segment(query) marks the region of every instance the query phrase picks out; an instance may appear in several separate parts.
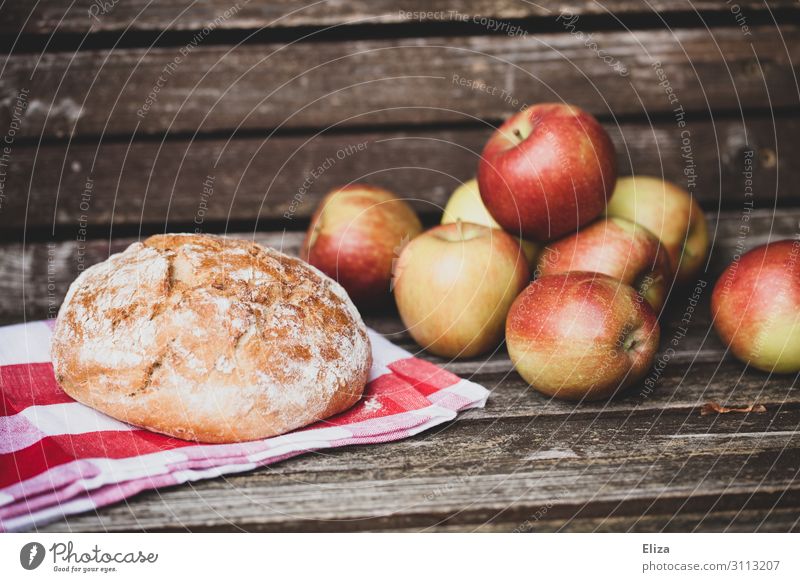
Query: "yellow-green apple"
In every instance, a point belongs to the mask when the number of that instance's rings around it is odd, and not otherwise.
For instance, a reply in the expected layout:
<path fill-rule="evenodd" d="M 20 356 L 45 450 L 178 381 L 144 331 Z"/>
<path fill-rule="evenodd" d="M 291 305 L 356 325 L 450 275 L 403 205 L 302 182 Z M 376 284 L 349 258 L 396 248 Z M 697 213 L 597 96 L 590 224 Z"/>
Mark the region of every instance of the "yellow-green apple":
<path fill-rule="evenodd" d="M 669 256 L 678 282 L 682 284 L 690 282 L 702 267 L 708 251 L 709 239 L 705 216 L 697 201 L 685 190 L 670 182 L 649 176 L 631 176 L 619 178 L 606 210 L 607 215 L 626 218 L 646 227 L 660 239 Z"/>
<path fill-rule="evenodd" d="M 755 248 L 727 267 L 717 282 L 713 291 L 711 305 L 714 325 L 721 339 L 731 350 L 736 357 L 758 369 L 776 373 L 794 373 L 800 371 L 800 239 L 775 242 Z"/>
<path fill-rule="evenodd" d="M 358 305 L 365 306 L 382 303 L 389 295 L 393 264 L 404 244 L 423 230 L 420 221 L 413 209 L 406 203 L 387 190 L 363 184 L 352 184 L 334 190 L 327 194 L 313 216 L 301 250 L 302 258 L 339 282 Z"/>
<path fill-rule="evenodd" d="M 608 275 L 634 287 L 658 314 L 664 304 L 673 275 L 669 259 L 658 238 L 643 226 L 622 218 L 602 218 L 577 232 L 546 246 L 541 254 L 535 274 L 541 276 L 550 275 L 572 271 L 591 271 Z"/>
<path fill-rule="evenodd" d="M 607 133 L 593 116 L 575 106 L 549 103 L 533 106 L 511 117 L 493 133 L 484 148 L 478 167 L 478 180 L 481 197 L 492 216 L 508 232 L 533 241 L 545 241 L 560 237 L 593 220 L 602 213 L 616 183 L 616 157 L 614 147 Z"/>
<path fill-rule="evenodd" d="M 487 210 L 481 199 L 478 187 L 477 180 L 473 178 L 459 186 L 451 195 L 444 209 L 441 224 L 450 224 L 458 221 L 469 222 L 498 229 L 502 228 Z M 518 240 L 531 268 L 535 266 L 539 248 L 536 243 L 522 239 Z"/>
<path fill-rule="evenodd" d="M 471 357 L 495 348 L 503 338 L 505 320 L 510 305 L 529 280 L 530 272 L 524 255 L 517 241 L 504 231 L 476 224 L 459 222 L 435 227 L 414 239 L 403 249 L 395 269 L 394 292 L 401 319 L 415 341 L 430 352 L 443 357 Z"/>
<path fill-rule="evenodd" d="M 651 366 L 658 348 L 660 329 L 654 312 L 632 287 L 602 274 L 577 271 L 543 277 L 532 282 L 515 301 L 509 313 L 506 326 L 506 341 L 510 357 L 517 371 L 534 388 L 545 395 L 570 400 L 595 400 L 609 397 L 641 379 Z"/>

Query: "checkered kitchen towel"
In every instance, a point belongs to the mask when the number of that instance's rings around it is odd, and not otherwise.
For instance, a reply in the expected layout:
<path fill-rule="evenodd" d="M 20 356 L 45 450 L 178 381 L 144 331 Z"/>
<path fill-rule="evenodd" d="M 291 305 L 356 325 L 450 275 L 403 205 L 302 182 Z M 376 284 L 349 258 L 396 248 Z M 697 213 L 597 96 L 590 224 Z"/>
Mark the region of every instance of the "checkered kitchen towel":
<path fill-rule="evenodd" d="M 70 399 L 56 383 L 49 355 L 52 321 L 0 327 L 0 532 L 29 529 L 65 516 L 105 506 L 145 490 L 249 470 L 311 451 L 353 444 L 379 443 L 402 439 L 455 418 L 458 411 L 484 406 L 489 392 L 483 387 L 460 378 L 428 362 L 420 360 L 370 330 L 374 361 L 364 398 L 353 408 L 331 419 L 288 434 L 259 441 L 235 444 L 209 445 L 178 440 L 122 423 Z"/>

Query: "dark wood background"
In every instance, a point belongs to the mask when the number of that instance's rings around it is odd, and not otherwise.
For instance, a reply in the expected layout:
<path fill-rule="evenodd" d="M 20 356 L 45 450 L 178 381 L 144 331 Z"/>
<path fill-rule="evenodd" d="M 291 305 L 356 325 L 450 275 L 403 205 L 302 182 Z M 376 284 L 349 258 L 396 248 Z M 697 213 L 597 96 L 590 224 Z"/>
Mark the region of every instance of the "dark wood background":
<path fill-rule="evenodd" d="M 492 389 L 489 405 L 448 426 L 402 442 L 309 455 L 249 474 L 140 495 L 127 503 L 55 524 L 49 529 L 421 530 L 787 530 L 800 528 L 800 400 L 797 376 L 770 376 L 748 369 L 728 355 L 711 328 L 707 304 L 715 277 L 741 250 L 800 233 L 800 85 L 800 5 L 795 1 L 719 0 L 575 0 L 563 8 L 577 18 L 570 33 L 554 4 L 510 0 L 322 2 L 306 7 L 300 2 L 126 0 L 104 10 L 88 0 L 5 3 L 0 10 L 0 135 L 7 139 L 0 145 L 0 324 L 43 318 L 54 312 L 78 270 L 150 233 L 190 230 L 239 233 L 295 253 L 314 206 L 330 187 L 357 180 L 383 185 L 412 201 L 426 224 L 435 224 L 451 189 L 472 176 L 483 144 L 494 126 L 524 104 L 563 100 L 580 105 L 598 116 L 618 147 L 621 173 L 653 173 L 685 185 L 687 164 L 697 173 L 694 193 L 707 213 L 713 240 L 699 311 L 651 395 L 638 386 L 611 402 L 580 406 L 548 401 L 525 388 L 502 349 L 488 358 L 441 364 Z M 366 321 L 406 348 L 416 349 L 394 313 L 368 313 Z M 699 409 L 709 399 L 731 404 L 763 403 L 766 414 L 700 416 Z M 674 289 L 662 325 L 664 339 L 676 335 L 691 292 Z M 453 82 L 455 77 L 506 90 L 517 103 Z M 408 12 L 457 10 L 468 22 L 444 13 L 420 20 Z M 747 151 L 753 151 L 752 198 L 745 193 Z M 163 84 L 146 115 L 137 114 L 162 75 Z M 593 44 L 628 70 L 624 76 L 598 57 Z M 658 62 L 675 96 L 671 103 L 653 64 Z M 494 33 L 472 16 L 492 18 L 505 28 Z M 317 177 L 308 176 L 329 157 L 336 162 Z M 337 152 L 359 145 L 361 150 L 338 159 Z M 214 194 L 202 194 L 209 175 Z M 676 107 L 687 124 L 679 128 Z M 525 34 L 503 34 L 513 26 Z"/>

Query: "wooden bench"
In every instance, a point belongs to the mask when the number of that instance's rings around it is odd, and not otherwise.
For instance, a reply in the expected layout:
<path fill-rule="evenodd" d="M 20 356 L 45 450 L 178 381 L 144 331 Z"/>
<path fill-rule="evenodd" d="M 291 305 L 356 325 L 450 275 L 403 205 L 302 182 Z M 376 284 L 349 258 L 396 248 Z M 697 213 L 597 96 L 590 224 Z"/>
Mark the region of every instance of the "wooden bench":
<path fill-rule="evenodd" d="M 663 353 L 649 380 L 611 401 L 581 405 L 549 401 L 529 389 L 514 371 L 503 348 L 489 358 L 450 362 L 424 356 L 493 390 L 486 409 L 467 412 L 456 422 L 401 442 L 308 454 L 255 472 L 137 495 L 128 502 L 52 524 L 46 530 L 238 530 L 257 531 L 358 530 L 613 531 L 698 530 L 788 531 L 800 529 L 800 394 L 798 376 L 772 376 L 746 368 L 728 354 L 712 329 L 708 307 L 712 287 L 723 267 L 744 250 L 774 240 L 800 236 L 800 164 L 793 161 L 800 146 L 800 6 L 789 0 L 740 0 L 735 8 L 722 0 L 574 1 L 565 15 L 553 5 L 508 0 L 451 2 L 411 0 L 399 7 L 386 0 L 341 3 L 231 2 L 41 0 L 33 7 L 20 1 L 0 8 L 4 55 L 0 75 L 0 164 L 0 324 L 53 316 L 76 273 L 141 237 L 164 231 L 228 232 L 296 253 L 314 207 L 329 188 L 356 180 L 378 184 L 411 199 L 426 225 L 436 224 L 451 189 L 473 175 L 482 145 L 497 122 L 527 104 L 561 99 L 582 106 L 601 119 L 617 145 L 621 173 L 659 174 L 691 189 L 706 210 L 713 242 L 707 270 L 700 275 L 698 307 L 692 306 L 693 287 L 673 290 L 662 323 L 662 344 L 679 337 L 674 353 Z M 410 351 L 418 350 L 392 310 L 365 315 L 367 323 Z M 735 405 L 764 404 L 766 413 L 700 416 L 708 400 Z"/>

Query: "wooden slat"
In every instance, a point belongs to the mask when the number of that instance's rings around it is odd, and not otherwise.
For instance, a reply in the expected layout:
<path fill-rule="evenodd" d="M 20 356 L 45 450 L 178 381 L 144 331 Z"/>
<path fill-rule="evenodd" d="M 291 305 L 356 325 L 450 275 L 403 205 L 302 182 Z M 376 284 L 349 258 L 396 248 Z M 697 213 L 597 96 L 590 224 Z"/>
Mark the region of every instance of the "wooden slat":
<path fill-rule="evenodd" d="M 113 4 L 113 9 L 106 11 L 94 7 L 91 19 L 89 11 L 96 2 L 92 0 L 77 0 L 68 5 L 62 0 L 40 0 L 33 5 L 22 2 L 7 2 L 0 14 L 0 32 L 14 34 L 22 30 L 27 33 L 109 31 L 125 29 L 142 30 L 160 30 L 166 27 L 172 30 L 201 29 L 230 9 L 233 14 L 216 25 L 221 29 L 304 26 L 328 26 L 351 23 L 402 23 L 408 21 L 407 12 L 443 12 L 449 14 L 456 9 L 460 14 L 486 16 L 501 19 L 514 19 L 530 17 L 554 18 L 559 10 L 544 3 L 527 2 L 520 0 L 471 0 L 459 3 L 456 8 L 450 0 L 406 0 L 399 11 L 397 3 L 387 0 L 352 0 L 348 2 L 323 2 L 309 3 L 292 0 L 272 0 L 268 2 L 233 2 L 229 0 L 214 0 L 203 2 L 164 0 L 127 0 Z M 606 0 L 602 1 L 576 0 L 564 6 L 565 10 L 582 15 L 612 13 L 619 16 L 631 13 L 667 13 L 683 11 L 720 12 L 728 8 L 714 0 L 652 0 L 646 4 L 633 0 Z M 763 3 L 757 0 L 739 0 L 738 4 L 746 14 L 763 9 Z M 793 6 L 792 0 L 770 0 L 772 10 Z M 442 20 L 446 16 L 433 16 Z"/>
<path fill-rule="evenodd" d="M 98 240 L 45 243 L 17 243 L 2 245 L 0 256 L 0 324 L 20 322 L 26 320 L 49 317 L 61 302 L 69 285 L 77 276 L 82 269 L 107 258 L 110 253 L 120 252 L 136 239 L 125 237 L 108 241 Z M 303 236 L 301 232 L 286 233 L 258 233 L 255 238 L 258 242 L 296 255 Z M 236 233 L 237 238 L 252 238 L 254 234 Z"/>
<path fill-rule="evenodd" d="M 597 56 L 592 43 L 582 43 L 564 32 L 523 37 L 483 36 L 228 46 L 197 46 L 181 57 L 181 47 L 10 56 L 0 82 L 0 101 L 3 105 L 0 130 L 7 125 L 19 91 L 27 88 L 29 102 L 18 137 L 147 133 L 228 131 L 234 128 L 248 129 L 345 126 L 384 123 L 472 122 L 475 118 L 501 119 L 525 104 L 564 99 L 606 118 L 622 115 L 670 115 L 678 105 L 689 111 L 738 111 L 743 107 L 793 107 L 799 105 L 796 82 L 800 57 L 799 28 L 785 24 L 779 34 L 774 27 L 758 26 L 745 38 L 740 28 L 658 30 L 594 33 L 593 41 L 631 72 L 625 77 Z M 147 113 L 138 114 L 161 76 L 160 88 Z M 496 91 L 476 90 L 453 81 L 481 81 Z M 668 81 L 678 101 L 669 99 L 661 79 Z M 652 63 L 660 63 L 664 75 L 659 75 Z"/>
<path fill-rule="evenodd" d="M 769 376 L 754 370 L 745 370 L 745 366 L 731 358 L 711 363 L 698 363 L 691 360 L 671 359 L 657 378 L 657 382 L 652 390 L 641 383 L 620 394 L 610 402 L 588 402 L 576 407 L 574 403 L 548 399 L 531 389 L 508 365 L 505 371 L 471 375 L 466 377 L 485 386 L 492 391 L 491 403 L 486 408 L 465 413 L 465 417 L 471 419 L 494 419 L 559 417 L 563 419 L 592 418 L 607 414 L 613 414 L 622 419 L 644 412 L 661 413 L 671 411 L 689 416 L 699 413 L 702 406 L 711 401 L 732 406 L 747 406 L 753 403 L 760 403 L 772 408 L 800 405 L 800 396 L 796 395 L 800 380 L 793 376 Z M 564 454 L 578 454 L 576 448 L 569 448 Z M 707 329 L 699 329 L 694 332 L 706 333 Z M 550 456 L 559 454 L 551 451 Z M 720 422 L 727 421 L 720 416 Z"/>
<path fill-rule="evenodd" d="M 0 323 L 11 323 L 31 319 L 47 317 L 50 304 L 57 307 L 80 269 L 105 259 L 110 252 L 117 252 L 132 242 L 132 238 L 114 238 L 110 243 L 104 240 L 21 243 L 3 244 L 0 256 Z M 751 230 L 740 240 L 741 212 L 729 211 L 709 216 L 709 226 L 714 245 L 707 273 L 700 276 L 712 286 L 717 276 L 741 248 L 751 248 L 767 241 L 798 236 L 800 209 L 787 209 L 775 213 L 765 210 L 750 212 L 747 224 Z M 253 238 L 261 243 L 281 249 L 290 254 L 296 254 L 303 236 L 303 232 L 288 231 L 267 233 L 234 233 L 230 236 Z M 400 334 L 402 330 L 396 316 L 374 316 L 370 321 L 379 331 L 389 334 L 403 345 L 410 345 L 410 340 Z M 670 317 L 680 321 L 686 301 L 679 289 L 674 289 Z M 665 334 L 673 333 L 672 324 L 666 323 Z M 700 319 L 703 324 L 708 323 L 708 319 Z M 687 349 L 694 349 L 694 345 L 688 344 Z"/>
<path fill-rule="evenodd" d="M 574 518 L 568 521 L 547 518 L 547 512 L 543 512 L 543 516 L 522 526 L 516 522 L 509 523 L 498 519 L 482 524 L 469 524 L 457 526 L 438 526 L 435 531 L 444 532 L 569 532 L 579 533 L 592 532 L 611 532 L 622 533 L 632 531 L 643 533 L 660 532 L 686 532 L 691 531 L 714 532 L 800 532 L 800 521 L 796 507 L 779 509 L 767 509 L 703 512 L 699 513 L 656 514 L 632 517 L 626 516 L 609 516 L 594 518 Z M 411 532 L 421 531 L 418 529 L 398 529 L 390 531 Z"/>
<path fill-rule="evenodd" d="M 14 148 L 6 181 L 0 227 L 62 226 L 76 228 L 84 214 L 93 228 L 106 228 L 110 224 L 186 224 L 202 218 L 205 222 L 269 220 L 295 230 L 307 220 L 324 194 L 335 186 L 357 180 L 384 186 L 411 200 L 421 215 L 435 221 L 454 186 L 473 175 L 482 147 L 492 130 L 487 126 L 458 129 L 426 129 L 386 132 L 331 133 L 265 138 L 178 140 L 88 144 L 55 144 Z M 739 119 L 688 122 L 698 180 L 693 192 L 707 210 L 715 211 L 719 207 L 740 207 L 743 200 L 744 149 L 754 149 L 754 204 L 769 209 L 775 204 L 800 204 L 800 192 L 790 188 L 777 189 L 778 184 L 800 183 L 800 167 L 788 160 L 800 147 L 800 119 L 749 116 L 744 123 Z M 606 124 L 619 153 L 620 174 L 660 174 L 685 186 L 682 129 L 671 122 Z M 82 196 L 90 177 L 93 183 L 89 207 L 84 206 Z M 213 175 L 213 196 L 203 196 L 202 183 Z M 325 163 L 329 168 L 318 173 L 317 168 Z M 292 221 L 283 217 L 290 210 Z"/>

